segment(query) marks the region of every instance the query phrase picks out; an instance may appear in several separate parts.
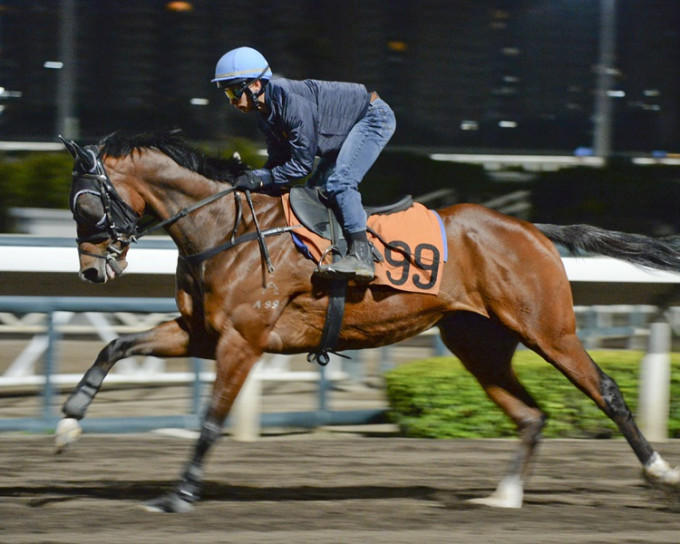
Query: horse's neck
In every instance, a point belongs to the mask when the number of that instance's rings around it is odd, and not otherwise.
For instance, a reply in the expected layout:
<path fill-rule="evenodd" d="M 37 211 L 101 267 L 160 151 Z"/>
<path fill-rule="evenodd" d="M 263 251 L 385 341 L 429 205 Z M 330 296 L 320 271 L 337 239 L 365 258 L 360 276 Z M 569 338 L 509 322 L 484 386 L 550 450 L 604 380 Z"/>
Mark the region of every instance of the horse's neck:
<path fill-rule="evenodd" d="M 210 203 L 204 205 L 176 221 L 168 228 L 168 232 L 173 239 L 182 253 L 189 254 L 198 253 L 216 245 L 230 232 L 233 231 L 237 216 L 233 195 L 227 194 Z M 213 190 L 193 193 L 189 198 L 183 199 L 182 205 L 173 213 L 179 213 L 186 209 L 199 204 L 203 200 L 209 198 L 216 193 L 228 188 L 228 186 L 216 186 Z"/>
<path fill-rule="evenodd" d="M 187 255 L 198 253 L 217 246 L 231 236 L 240 234 L 252 228 L 253 222 L 251 209 L 243 193 L 237 192 L 231 192 L 202 206 L 167 226 L 166 230 L 173 239 L 181 253 Z M 160 191 L 155 191 L 155 197 L 158 202 L 155 207 L 158 217 L 162 220 L 168 219 L 212 196 L 229 188 L 229 185 L 213 181 L 192 173 L 192 177 L 179 179 L 174 183 L 162 182 Z M 264 218 L 272 215 L 267 211 L 272 209 L 277 199 L 261 195 L 253 195 L 252 198 L 258 219 L 270 223 Z"/>

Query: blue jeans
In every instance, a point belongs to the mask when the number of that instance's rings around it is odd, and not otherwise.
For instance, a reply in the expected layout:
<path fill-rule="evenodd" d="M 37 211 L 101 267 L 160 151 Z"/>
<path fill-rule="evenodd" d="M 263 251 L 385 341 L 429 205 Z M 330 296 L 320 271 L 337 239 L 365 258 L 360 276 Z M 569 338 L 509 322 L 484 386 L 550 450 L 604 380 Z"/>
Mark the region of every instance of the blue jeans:
<path fill-rule="evenodd" d="M 322 158 L 306 185 L 311 186 L 325 185 L 327 193 L 340 215 L 345 233 L 353 233 L 366 230 L 366 214 L 363 207 L 358 186 L 395 131 L 396 123 L 394 113 L 387 103 L 379 98 L 369 104 L 366 115 L 354 125 L 343 144 L 337 156 L 333 158 Z"/>

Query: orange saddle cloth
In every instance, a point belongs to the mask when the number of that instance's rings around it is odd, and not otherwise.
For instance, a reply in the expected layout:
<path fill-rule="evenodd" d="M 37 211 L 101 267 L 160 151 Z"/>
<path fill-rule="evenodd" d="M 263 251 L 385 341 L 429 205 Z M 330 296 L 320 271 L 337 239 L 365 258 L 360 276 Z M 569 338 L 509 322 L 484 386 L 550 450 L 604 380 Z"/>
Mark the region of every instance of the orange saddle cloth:
<path fill-rule="evenodd" d="M 441 271 L 447 259 L 446 235 L 440 215 L 417 202 L 412 207 L 404 211 L 383 215 L 373 215 L 368 218 L 368 225 L 378 236 L 368 233 L 368 238 L 384 258 L 381 262 L 376 262 L 376 276 L 370 285 L 383 285 L 404 291 L 438 295 L 441 282 Z M 289 194 L 283 194 L 282 199 L 288 225 L 298 227 L 291 233 L 295 242 L 311 259 L 318 263 L 329 247 L 330 241 L 316 234 L 303 226 L 293 212 L 289 202 Z M 330 251 L 325 257 L 323 262 L 331 262 Z"/>

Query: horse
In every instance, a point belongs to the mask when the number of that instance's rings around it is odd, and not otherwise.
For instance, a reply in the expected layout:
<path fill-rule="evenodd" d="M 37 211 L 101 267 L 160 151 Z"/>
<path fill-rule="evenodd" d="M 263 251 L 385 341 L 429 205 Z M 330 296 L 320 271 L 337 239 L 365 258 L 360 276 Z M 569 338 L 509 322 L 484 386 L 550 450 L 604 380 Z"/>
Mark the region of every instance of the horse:
<path fill-rule="evenodd" d="M 95 145 L 82 146 L 61 138 L 74 160 L 70 204 L 77 226 L 80 278 L 98 284 L 120 277 L 127 265 L 126 256 L 133 242 L 152 228 L 163 228 L 177 245 L 176 300 L 180 316 L 144 332 L 121 336 L 104 347 L 63 405 L 63 416 L 55 431 L 56 450 L 61 452 L 78 440 L 81 420 L 109 371 L 120 358 L 143 354 L 165 358 L 192 356 L 215 360 L 216 376 L 192 454 L 172 491 L 144 504 L 149 511 L 183 513 L 194 508 L 201 495 L 206 454 L 222 434 L 222 425 L 251 368 L 264 353 L 300 353 L 316 351 L 323 335 L 330 286 L 314 277 L 315 263 L 300 252 L 287 232 L 281 195 L 235 190 L 230 181 L 245 167 L 236 160 L 216 160 L 190 146 L 177 131 L 160 131 L 141 134 L 114 133 Z M 471 499 L 475 504 L 518 509 L 523 504 L 524 487 L 547 416 L 520 382 L 510 363 L 520 342 L 556 368 L 615 422 L 641 464 L 644 478 L 658 485 L 672 488 L 680 486 L 680 469 L 672 468 L 642 435 L 615 381 L 598 367 L 577 337 L 571 289 L 556 244 L 575 254 L 590 252 L 622 259 L 644 267 L 680 272 L 680 252 L 664 239 L 618 232 L 585 225 L 533 224 L 469 202 L 437 210 L 442 221 L 449 257 L 442 270 L 441 287 L 436 295 L 405 292 L 374 284 L 347 284 L 345 310 L 335 349 L 342 351 L 390 345 L 437 326 L 444 343 L 481 385 L 485 392 L 517 426 L 519 444 L 509 469 L 490 496 Z M 154 222 L 143 229 L 142 216 Z"/>

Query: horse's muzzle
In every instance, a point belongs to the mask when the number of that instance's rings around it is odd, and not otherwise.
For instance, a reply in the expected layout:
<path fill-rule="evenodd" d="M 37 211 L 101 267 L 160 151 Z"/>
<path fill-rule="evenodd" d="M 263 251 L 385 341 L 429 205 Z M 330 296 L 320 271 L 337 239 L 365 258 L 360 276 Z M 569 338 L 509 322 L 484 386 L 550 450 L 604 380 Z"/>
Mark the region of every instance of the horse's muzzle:
<path fill-rule="evenodd" d="M 80 278 L 91 283 L 104 283 L 121 275 L 126 268 L 128 264 L 124 257 L 111 252 L 104 255 L 97 255 L 93 253 L 85 252 L 81 252 L 80 267 Z"/>

